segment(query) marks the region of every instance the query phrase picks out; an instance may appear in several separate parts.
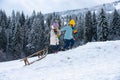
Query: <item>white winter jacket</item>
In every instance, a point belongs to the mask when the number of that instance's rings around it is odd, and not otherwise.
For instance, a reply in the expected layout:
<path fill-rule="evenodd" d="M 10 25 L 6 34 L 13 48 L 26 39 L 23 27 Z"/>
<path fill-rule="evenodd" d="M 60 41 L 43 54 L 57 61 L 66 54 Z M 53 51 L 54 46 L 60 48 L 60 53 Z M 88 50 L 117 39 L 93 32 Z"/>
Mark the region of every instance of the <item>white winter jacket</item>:
<path fill-rule="evenodd" d="M 50 45 L 59 45 L 59 40 L 57 36 L 57 34 L 56 36 L 53 29 L 51 29 L 50 36 Z"/>

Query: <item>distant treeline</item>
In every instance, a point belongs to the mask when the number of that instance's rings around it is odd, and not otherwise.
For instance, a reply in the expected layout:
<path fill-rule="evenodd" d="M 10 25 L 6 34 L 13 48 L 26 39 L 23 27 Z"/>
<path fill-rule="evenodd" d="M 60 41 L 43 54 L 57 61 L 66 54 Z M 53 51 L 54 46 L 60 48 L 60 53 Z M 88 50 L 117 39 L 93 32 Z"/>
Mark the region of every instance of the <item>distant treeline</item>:
<path fill-rule="evenodd" d="M 0 10 L 0 61 L 3 61 L 17 59 L 22 58 L 31 54 L 46 47 L 48 47 L 50 46 L 49 42 L 50 34 L 50 27 L 54 21 L 55 20 L 57 19 L 59 23 L 60 27 L 58 28 L 61 28 L 68 24 L 65 23 L 68 23 L 70 19 L 74 19 L 76 22 L 76 26 L 75 26 L 78 30 L 78 35 L 76 38 L 74 47 L 76 47 L 82 44 L 89 42 L 113 40 L 119 40 L 120 38 L 120 13 L 116 10 L 115 9 L 113 13 L 106 13 L 103 8 L 99 13 L 88 11 L 85 13 L 77 15 L 73 14 L 71 15 L 67 15 L 63 17 L 61 16 L 63 15 L 58 15 L 57 13 L 53 13 L 45 15 L 40 12 L 36 13 L 34 10 L 33 13 L 31 16 L 24 16 L 26 15 L 22 12 L 23 13 L 13 11 L 11 16 L 7 16 L 5 12 L 6 11 Z M 60 46 L 62 47 L 64 44 L 63 35 L 61 35 L 60 40 Z"/>

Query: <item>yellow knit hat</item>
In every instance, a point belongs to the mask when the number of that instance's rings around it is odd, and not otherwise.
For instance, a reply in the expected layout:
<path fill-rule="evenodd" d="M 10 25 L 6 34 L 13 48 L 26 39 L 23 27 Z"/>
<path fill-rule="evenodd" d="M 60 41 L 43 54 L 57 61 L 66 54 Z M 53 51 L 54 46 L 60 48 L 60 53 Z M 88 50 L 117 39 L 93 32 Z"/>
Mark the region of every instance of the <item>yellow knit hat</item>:
<path fill-rule="evenodd" d="M 71 19 L 73 20 L 70 20 L 69 24 L 74 26 L 76 24 L 75 21 L 76 20 Z"/>

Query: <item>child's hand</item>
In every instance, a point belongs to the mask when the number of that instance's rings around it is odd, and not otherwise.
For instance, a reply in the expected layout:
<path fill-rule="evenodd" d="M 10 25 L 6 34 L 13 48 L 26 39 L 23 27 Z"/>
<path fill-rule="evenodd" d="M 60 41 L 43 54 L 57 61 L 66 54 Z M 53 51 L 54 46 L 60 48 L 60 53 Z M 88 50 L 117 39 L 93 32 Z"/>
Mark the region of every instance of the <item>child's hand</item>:
<path fill-rule="evenodd" d="M 59 31 L 59 35 L 61 35 L 61 31 Z"/>

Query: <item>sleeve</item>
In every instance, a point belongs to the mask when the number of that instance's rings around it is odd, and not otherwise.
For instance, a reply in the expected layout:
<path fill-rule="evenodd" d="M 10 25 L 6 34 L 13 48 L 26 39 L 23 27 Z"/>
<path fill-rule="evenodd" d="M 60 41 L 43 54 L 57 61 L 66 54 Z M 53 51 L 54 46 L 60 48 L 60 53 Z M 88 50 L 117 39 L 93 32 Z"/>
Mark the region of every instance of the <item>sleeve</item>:
<path fill-rule="evenodd" d="M 60 33 L 62 31 L 65 31 L 67 27 L 62 27 L 64 28 L 60 29 Z"/>

